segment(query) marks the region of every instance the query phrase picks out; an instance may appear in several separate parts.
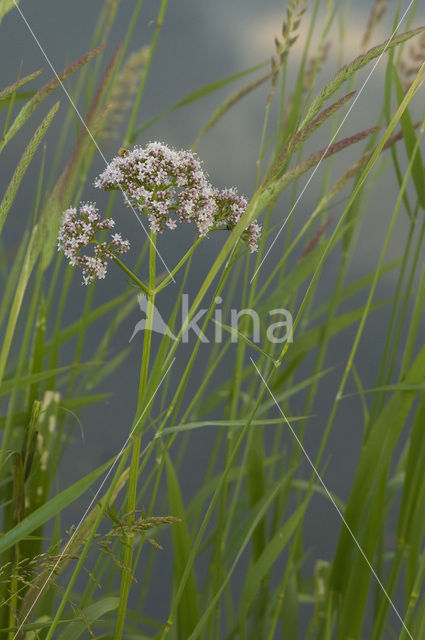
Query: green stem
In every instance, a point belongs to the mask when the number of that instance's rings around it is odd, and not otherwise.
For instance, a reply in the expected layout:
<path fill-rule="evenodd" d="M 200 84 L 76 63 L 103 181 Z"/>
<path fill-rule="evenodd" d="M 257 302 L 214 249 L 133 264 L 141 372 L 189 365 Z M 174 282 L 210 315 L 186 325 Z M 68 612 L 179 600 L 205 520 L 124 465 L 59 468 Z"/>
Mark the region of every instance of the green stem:
<path fill-rule="evenodd" d="M 149 289 L 143 289 L 147 294 L 148 303 L 147 307 L 140 378 L 138 397 L 138 409 L 140 410 L 148 377 L 154 307 L 155 293 L 154 289 L 155 283 L 155 261 L 156 253 L 155 234 L 151 231 L 150 240 L 149 269 Z M 126 539 L 122 574 L 121 578 L 120 599 L 114 638 L 120 640 L 124 629 L 128 598 L 132 580 L 133 566 L 133 557 L 135 533 L 130 532 Z M 137 501 L 137 485 L 142 433 L 140 432 L 134 437 L 127 493 L 127 503 L 128 523 L 130 527 L 134 524 Z M 127 268 L 123 268 L 130 277 L 137 279 Z M 116 258 L 117 263 L 121 262 Z"/>
<path fill-rule="evenodd" d="M 154 292 L 149 288 L 129 269 L 126 266 L 119 258 L 115 256 L 114 261 L 142 290 L 148 297 Z"/>
<path fill-rule="evenodd" d="M 178 263 L 159 285 L 154 289 L 155 293 L 159 292 L 169 284 L 173 277 L 187 261 L 192 255 L 194 251 L 203 239 L 202 237 L 198 237 L 191 247 L 182 258 Z"/>
<path fill-rule="evenodd" d="M 420 558 L 418 565 L 418 571 L 417 571 L 415 583 L 409 597 L 407 612 L 404 618 L 404 625 L 399 636 L 399 640 L 406 640 L 409 636 L 413 637 L 406 629 L 411 629 L 413 634 L 413 628 L 414 614 L 420 595 L 425 575 L 425 553 L 423 553 Z"/>
<path fill-rule="evenodd" d="M 388 578 L 386 585 L 386 592 L 392 597 L 397 583 L 397 579 L 402 566 L 403 559 L 405 554 L 405 550 L 401 545 L 396 550 L 394 559 L 392 563 Z M 379 640 L 384 632 L 388 614 L 389 602 L 387 598 L 382 598 L 374 620 L 374 626 L 372 640 Z"/>

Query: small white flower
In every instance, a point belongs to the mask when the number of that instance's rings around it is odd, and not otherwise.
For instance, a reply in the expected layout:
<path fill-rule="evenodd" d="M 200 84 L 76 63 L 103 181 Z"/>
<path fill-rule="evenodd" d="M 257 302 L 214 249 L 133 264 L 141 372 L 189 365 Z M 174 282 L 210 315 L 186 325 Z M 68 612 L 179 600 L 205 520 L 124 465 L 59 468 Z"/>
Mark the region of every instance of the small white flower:
<path fill-rule="evenodd" d="M 58 250 L 62 250 L 71 266 L 81 266 L 83 271 L 83 283 L 88 284 L 98 278 L 101 279 L 105 278 L 107 270 L 107 260 L 124 253 L 131 247 L 127 240 L 123 240 L 121 234 L 113 234 L 111 243 L 103 242 L 99 244 L 95 237 L 97 232 L 114 227 L 115 222 L 111 219 L 102 220 L 94 203 L 81 203 L 78 214 L 76 208 L 71 208 L 64 212 L 62 225 L 58 235 Z M 94 245 L 94 256 L 82 254 L 81 249 L 87 248 L 90 244 Z"/>

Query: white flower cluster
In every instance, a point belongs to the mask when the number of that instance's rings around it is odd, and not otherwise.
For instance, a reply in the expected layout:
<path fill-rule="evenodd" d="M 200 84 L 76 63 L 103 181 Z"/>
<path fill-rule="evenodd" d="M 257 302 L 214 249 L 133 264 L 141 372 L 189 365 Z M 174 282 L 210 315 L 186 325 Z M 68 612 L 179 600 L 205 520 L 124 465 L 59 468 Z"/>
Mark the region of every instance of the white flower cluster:
<path fill-rule="evenodd" d="M 119 233 L 113 234 L 110 242 L 98 242 L 94 236 L 101 230 L 113 228 L 115 224 L 113 219 L 106 219 L 102 220 L 94 203 L 81 203 L 78 211 L 74 208 L 70 208 L 64 212 L 58 239 L 58 250 L 62 250 L 72 266 L 81 266 L 83 274 L 83 283 L 87 285 L 97 278 L 101 279 L 105 278 L 107 270 L 107 260 L 111 260 L 115 257 L 128 251 L 130 247 L 128 240 L 123 240 Z M 84 248 L 93 243 L 93 255 L 85 255 L 80 252 Z"/>
<path fill-rule="evenodd" d="M 122 190 L 132 204 L 147 215 L 152 231 L 162 233 L 165 227 L 175 229 L 178 223 L 194 221 L 200 236 L 204 236 L 218 226 L 226 225 L 229 229 L 233 228 L 247 207 L 247 201 L 236 193 L 236 189 L 216 190 L 210 185 L 198 159 L 193 153 L 184 150 L 178 151 L 158 142 L 153 142 L 144 147 L 136 147 L 129 151 L 124 151 L 111 161 L 95 182 L 95 186 L 104 190 Z M 257 251 L 261 228 L 257 223 L 253 222 L 247 228 L 242 236 L 251 251 Z"/>
<path fill-rule="evenodd" d="M 95 186 L 104 190 L 121 190 L 131 204 L 147 215 L 153 233 L 162 233 L 165 228 L 175 229 L 178 222 L 194 222 L 201 238 L 217 228 L 233 229 L 247 208 L 247 201 L 233 189 L 218 190 L 211 186 L 196 156 L 188 151 L 177 151 L 159 142 L 153 142 L 144 147 L 135 147 L 132 151 L 123 150 L 107 166 L 95 182 Z M 113 234 L 110 242 L 100 242 L 94 237 L 99 231 L 114 228 L 114 222 L 111 218 L 102 220 L 94 203 L 80 203 L 79 210 L 70 208 L 64 212 L 62 224 L 58 238 L 58 249 L 63 251 L 70 265 L 82 267 L 84 284 L 88 284 L 98 278 L 105 278 L 108 261 L 129 250 L 131 244 L 118 233 Z M 257 251 L 261 228 L 255 220 L 247 226 L 241 236 L 251 252 Z M 93 244 L 93 255 L 84 255 L 81 250 Z"/>

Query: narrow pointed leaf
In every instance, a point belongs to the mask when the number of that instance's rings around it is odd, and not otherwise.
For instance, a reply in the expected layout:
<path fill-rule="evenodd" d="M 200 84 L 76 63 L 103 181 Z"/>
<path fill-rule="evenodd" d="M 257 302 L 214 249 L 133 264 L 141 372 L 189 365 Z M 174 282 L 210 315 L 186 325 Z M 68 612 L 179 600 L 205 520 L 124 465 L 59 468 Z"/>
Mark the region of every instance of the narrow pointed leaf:
<path fill-rule="evenodd" d="M 80 497 L 99 477 L 110 465 L 110 460 L 63 491 L 58 494 L 26 517 L 20 523 L 0 537 L 0 553 L 2 553 L 25 538 L 27 536 L 53 518 Z"/>

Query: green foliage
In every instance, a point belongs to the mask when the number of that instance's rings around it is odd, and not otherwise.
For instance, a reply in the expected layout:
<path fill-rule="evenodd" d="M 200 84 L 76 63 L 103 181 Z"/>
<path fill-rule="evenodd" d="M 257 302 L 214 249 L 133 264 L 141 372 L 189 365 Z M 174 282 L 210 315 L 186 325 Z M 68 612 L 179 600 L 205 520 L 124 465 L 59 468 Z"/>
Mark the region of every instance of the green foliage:
<path fill-rule="evenodd" d="M 33 512 L 12 529 L 0 537 L 0 552 L 3 552 L 22 540 L 36 529 L 50 520 L 60 512 L 64 508 L 79 498 L 108 467 L 111 464 L 108 462 L 86 476 L 55 496 L 41 507 Z"/>
<path fill-rule="evenodd" d="M 31 161 L 34 155 L 53 119 L 59 107 L 59 103 L 56 103 L 35 132 L 27 146 L 17 166 L 10 182 L 0 203 L 0 233 L 6 220 L 6 217 L 12 205 L 20 184 Z"/>
<path fill-rule="evenodd" d="M 3 18 L 10 10 L 14 8 L 15 4 L 13 0 L 0 0 L 0 22 L 1 22 Z"/>
<path fill-rule="evenodd" d="M 180 518 L 182 522 L 172 529 L 174 553 L 174 580 L 177 587 L 180 584 L 190 555 L 190 546 L 191 546 L 189 533 L 185 519 L 185 512 L 178 480 L 171 461 L 167 455 L 166 463 L 168 492 L 170 507 L 177 518 Z M 194 628 L 195 628 L 199 618 L 198 595 L 195 574 L 192 568 L 186 582 L 177 611 L 178 633 L 180 637 L 189 637 Z"/>

